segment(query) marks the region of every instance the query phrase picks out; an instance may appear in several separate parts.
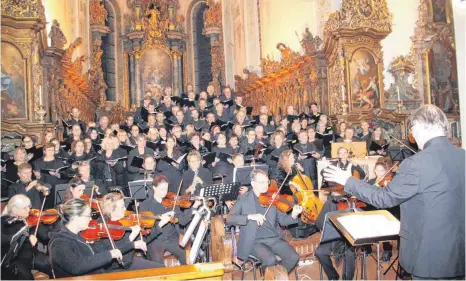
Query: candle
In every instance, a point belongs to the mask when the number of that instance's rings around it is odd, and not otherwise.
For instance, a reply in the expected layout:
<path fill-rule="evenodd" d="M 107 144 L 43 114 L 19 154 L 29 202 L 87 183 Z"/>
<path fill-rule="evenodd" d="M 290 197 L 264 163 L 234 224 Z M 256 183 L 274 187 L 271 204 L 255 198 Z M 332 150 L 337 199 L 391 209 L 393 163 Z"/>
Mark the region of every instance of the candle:
<path fill-rule="evenodd" d="M 400 97 L 400 93 L 398 85 L 397 88 L 397 98 L 399 103 L 401 101 Z"/>
<path fill-rule="evenodd" d="M 40 86 L 39 91 L 39 105 L 42 106 L 42 86 Z"/>
<path fill-rule="evenodd" d="M 344 102 L 345 98 L 345 89 L 344 85 L 341 86 L 342 99 Z"/>

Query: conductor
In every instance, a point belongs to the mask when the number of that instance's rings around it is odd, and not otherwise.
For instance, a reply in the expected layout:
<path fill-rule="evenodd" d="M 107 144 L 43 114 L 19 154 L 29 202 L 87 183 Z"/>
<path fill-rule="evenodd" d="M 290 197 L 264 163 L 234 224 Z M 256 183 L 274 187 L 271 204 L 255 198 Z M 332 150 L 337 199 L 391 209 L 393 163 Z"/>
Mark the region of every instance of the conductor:
<path fill-rule="evenodd" d="M 400 204 L 401 210 L 400 247 L 400 263 L 406 271 L 412 274 L 414 279 L 464 279 L 465 271 L 465 151 L 453 146 L 446 137 L 448 121 L 444 113 L 437 107 L 433 105 L 424 105 L 411 115 L 411 125 L 410 129 L 421 151 L 402 162 L 397 171 L 396 175 L 386 188 L 375 187 L 352 177 L 350 173 L 351 169 L 343 170 L 330 166 L 324 171 L 324 178 L 328 181 L 332 181 L 344 185 L 344 191 L 378 208 L 389 208 Z"/>

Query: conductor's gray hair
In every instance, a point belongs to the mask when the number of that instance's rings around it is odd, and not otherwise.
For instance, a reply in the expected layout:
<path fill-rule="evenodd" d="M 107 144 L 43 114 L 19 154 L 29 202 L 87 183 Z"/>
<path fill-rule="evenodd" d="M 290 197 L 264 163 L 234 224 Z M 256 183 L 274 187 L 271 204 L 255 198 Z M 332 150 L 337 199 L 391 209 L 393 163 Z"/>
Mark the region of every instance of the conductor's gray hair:
<path fill-rule="evenodd" d="M 425 130 L 432 132 L 438 132 L 446 135 L 448 131 L 448 120 L 446 116 L 442 110 L 436 106 L 431 104 L 422 106 L 413 113 L 411 117 L 411 126 L 418 125 L 423 126 Z"/>

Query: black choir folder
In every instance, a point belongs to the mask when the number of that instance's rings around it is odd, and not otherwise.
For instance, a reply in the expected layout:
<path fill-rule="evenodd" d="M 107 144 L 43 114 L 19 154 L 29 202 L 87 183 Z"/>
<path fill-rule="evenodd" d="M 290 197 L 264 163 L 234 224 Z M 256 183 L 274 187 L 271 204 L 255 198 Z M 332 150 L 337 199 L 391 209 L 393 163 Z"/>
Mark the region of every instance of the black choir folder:
<path fill-rule="evenodd" d="M 375 211 L 349 212 L 347 213 L 337 213 L 329 214 L 328 217 L 335 227 L 347 240 L 352 246 L 358 246 L 368 244 L 372 244 L 384 241 L 396 240 L 399 235 L 400 227 L 400 222 L 392 214 L 385 210 L 377 210 Z"/>

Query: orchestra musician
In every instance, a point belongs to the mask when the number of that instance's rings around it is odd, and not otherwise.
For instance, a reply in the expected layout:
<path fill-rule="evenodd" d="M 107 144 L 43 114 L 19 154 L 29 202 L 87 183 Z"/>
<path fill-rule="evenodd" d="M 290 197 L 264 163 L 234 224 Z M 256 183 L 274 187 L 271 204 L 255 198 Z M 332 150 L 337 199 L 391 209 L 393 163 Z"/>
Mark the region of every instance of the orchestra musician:
<path fill-rule="evenodd" d="M 319 261 L 323 269 L 329 280 L 339 280 L 339 275 L 332 262 L 330 255 L 332 254 L 335 256 L 337 265 L 342 258 L 344 262 L 342 280 L 353 280 L 355 269 L 355 259 L 354 248 L 344 239 L 338 239 L 338 240 L 320 244 L 315 251 L 315 255 Z M 337 211 L 339 202 L 343 199 L 341 193 L 335 192 L 331 192 L 323 206 L 317 220 L 316 225 L 321 231 L 323 230 L 326 216 L 327 213 Z"/>
<path fill-rule="evenodd" d="M 277 260 L 276 255 L 280 257 L 281 263 L 289 273 L 295 267 L 298 262 L 298 254 L 283 238 L 277 230 L 278 224 L 284 226 L 297 223 L 298 216 L 302 211 L 302 207 L 295 205 L 290 215 L 276 210 L 275 206 L 271 206 L 268 213 L 264 217 L 267 207 L 259 204 L 258 197 L 268 189 L 269 181 L 267 174 L 263 170 L 256 169 L 251 172 L 251 180 L 252 190 L 240 195 L 234 206 L 228 215 L 226 221 L 228 225 L 240 225 L 240 236 L 239 236 L 237 257 L 246 262 L 251 254 L 261 261 L 264 267 L 272 266 L 277 264 Z"/>
<path fill-rule="evenodd" d="M 401 211 L 400 250 L 399 258 L 400 264 L 405 270 L 413 275 L 413 279 L 463 279 L 465 275 L 465 246 L 464 242 L 465 228 L 465 150 L 454 147 L 446 138 L 449 122 L 442 110 L 434 105 L 422 105 L 411 117 L 411 125 L 410 129 L 421 151 L 414 155 L 404 160 L 398 168 L 397 173 L 386 188 L 374 187 L 360 180 L 353 178 L 350 173 L 330 166 L 325 169 L 324 176 L 327 180 L 336 182 L 345 186 L 344 191 L 378 208 L 388 208 L 400 205 Z"/>
<path fill-rule="evenodd" d="M 201 187 L 206 185 L 210 185 L 213 183 L 212 178 L 213 177 L 212 172 L 208 169 L 204 168 L 201 164 L 202 159 L 200 154 L 196 151 L 191 151 L 187 156 L 188 164 L 190 168 L 183 173 L 182 183 L 181 194 L 188 193 L 195 194 L 199 194 Z"/>
<path fill-rule="evenodd" d="M 123 265 L 120 264 L 114 259 L 111 264 L 105 268 L 106 272 L 111 272 L 127 270 L 147 269 L 151 268 L 164 267 L 163 263 L 158 263 L 154 261 L 147 260 L 135 255 L 135 250 L 147 251 L 147 246 L 145 242 L 141 240 L 139 234 L 141 230 L 140 225 L 132 226 L 130 232 L 126 231 L 123 238 L 115 241 L 116 248 L 120 250 L 123 255 Z M 114 191 L 109 193 L 102 197 L 101 206 L 102 213 L 108 221 L 118 221 L 124 217 L 126 209 L 123 194 L 117 189 Z M 108 239 L 101 239 L 95 242 L 97 248 L 99 252 L 112 249 L 111 245 Z"/>
<path fill-rule="evenodd" d="M 51 189 L 51 185 L 43 183 L 39 184 L 39 180 L 32 180 L 32 168 L 30 164 L 26 163 L 23 163 L 18 166 L 18 172 L 19 180 L 15 183 L 9 186 L 8 193 L 10 198 L 17 194 L 21 194 L 26 195 L 29 199 L 31 203 L 32 208 L 36 209 L 40 209 L 42 204 L 43 198 L 43 191 L 47 191 Z"/>
<path fill-rule="evenodd" d="M 201 202 L 197 200 L 193 203 L 192 208 L 181 210 L 179 206 L 175 206 L 174 212 L 172 207 L 165 207 L 162 203 L 163 198 L 167 195 L 169 182 L 167 178 L 163 175 L 158 175 L 152 181 L 153 196 L 143 201 L 140 206 L 140 212 L 149 211 L 157 215 L 161 215 L 161 220 L 155 224 L 150 233 L 146 238 L 147 244 L 147 249 L 149 254 L 150 260 L 164 265 L 164 259 L 163 259 L 165 251 L 168 251 L 176 257 L 182 265 L 186 264 L 186 253 L 184 249 L 180 248 L 179 243 L 179 234 L 175 226 L 175 221 L 168 222 L 172 219 L 177 218 L 181 226 L 187 225 L 191 220 L 193 209 L 197 209 Z"/>
<path fill-rule="evenodd" d="M 59 206 L 58 209 L 64 227 L 58 232 L 52 233 L 50 241 L 48 245 L 49 253 L 49 258 L 51 262 L 53 278 L 59 278 L 101 273 L 105 272 L 105 268 L 111 265 L 113 259 L 122 259 L 122 252 L 118 249 L 108 250 L 97 252 L 94 245 L 88 244 L 79 233 L 87 229 L 91 218 L 91 210 L 88 200 L 79 199 L 72 199 Z"/>
<path fill-rule="evenodd" d="M 38 239 L 34 234 L 34 227 L 30 229 L 25 219 L 28 217 L 31 207 L 31 202 L 29 198 L 22 194 L 18 194 L 11 197 L 2 214 L 1 221 L 1 256 L 2 260 L 1 269 L 1 275 L 3 280 L 34 280 L 31 269 L 35 269 L 46 274 L 51 275 L 51 271 L 47 256 L 43 253 L 37 250 L 36 246 Z M 42 236 L 40 230 L 36 236 Z"/>

